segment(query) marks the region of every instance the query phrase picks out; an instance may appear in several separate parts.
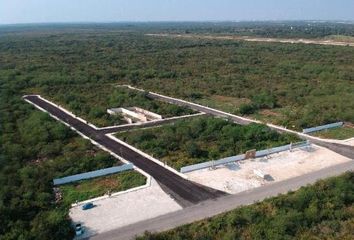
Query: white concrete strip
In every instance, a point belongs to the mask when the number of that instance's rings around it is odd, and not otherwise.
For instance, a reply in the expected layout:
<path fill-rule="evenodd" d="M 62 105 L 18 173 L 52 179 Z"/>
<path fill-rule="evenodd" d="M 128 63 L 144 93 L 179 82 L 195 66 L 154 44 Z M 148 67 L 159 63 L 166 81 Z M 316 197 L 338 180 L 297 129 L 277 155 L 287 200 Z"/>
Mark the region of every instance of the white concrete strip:
<path fill-rule="evenodd" d="M 112 156 L 127 164 L 130 163 L 130 162 L 103 146 L 92 139 L 83 134 L 70 125 L 58 118 L 32 102 L 26 99 L 23 99 L 38 109 L 48 114 L 53 118 L 67 126 L 78 134 L 85 139 L 89 140 L 90 142 L 98 147 L 103 150 L 110 153 Z M 150 180 L 151 176 L 141 169 L 134 166 L 134 170 L 135 170 L 142 174 L 146 177 L 148 182 L 150 182 Z M 26 94 L 24 97 L 27 96 Z"/>
<path fill-rule="evenodd" d="M 170 118 L 160 119 L 149 121 L 145 123 L 140 122 L 136 123 L 128 124 L 116 125 L 104 127 L 98 127 L 91 123 L 77 116 L 73 113 L 64 108 L 59 105 L 44 98 L 40 95 L 35 94 L 31 94 L 29 95 L 25 95 L 22 97 L 31 96 L 35 96 L 48 103 L 58 108 L 69 115 L 78 120 L 88 125 L 96 130 L 102 130 L 114 128 L 119 127 L 134 126 L 138 126 L 143 125 L 147 123 L 157 123 L 167 121 L 167 120 L 180 119 L 186 118 L 193 117 L 205 114 L 206 113 L 199 113 L 187 115 L 171 117 Z M 44 111 L 42 108 L 39 110 Z M 25 100 L 28 102 L 30 101 Z M 30 103 L 33 105 L 35 104 Z"/>
<path fill-rule="evenodd" d="M 158 164 L 170 171 L 186 179 L 187 179 L 187 177 L 186 175 L 181 173 L 169 166 L 163 163 L 157 159 L 138 149 L 133 146 L 128 144 L 128 143 L 122 141 L 114 136 L 114 134 L 107 134 L 106 136 L 110 137 L 113 140 L 127 147 L 141 155 Z"/>
<path fill-rule="evenodd" d="M 35 96 L 48 103 L 49 104 L 50 104 L 61 110 L 74 118 L 88 125 L 97 130 L 99 130 L 99 128 L 98 128 L 94 125 L 81 118 L 77 116 L 73 113 L 67 110 L 59 105 L 52 102 L 42 97 L 40 96 L 42 95 L 33 94 L 29 94 L 31 95 L 25 95 L 22 97 L 31 96 Z"/>
<path fill-rule="evenodd" d="M 140 190 L 151 186 L 151 183 L 152 177 L 148 177 L 150 178 L 147 178 L 145 185 L 144 185 L 137 187 L 129 189 L 126 190 L 113 193 L 109 196 L 110 195 L 105 195 L 98 197 L 86 200 L 76 203 L 71 204 L 72 207 L 74 207 L 82 205 L 86 203 L 92 202 L 92 203 L 100 201 L 105 199 L 110 198 L 116 197 L 121 195 L 124 194 Z"/>
<path fill-rule="evenodd" d="M 149 94 L 155 95 L 160 97 L 163 98 L 169 99 L 175 101 L 183 102 L 184 103 L 198 107 L 207 108 L 205 109 L 211 110 L 218 113 L 232 117 L 235 117 L 240 119 L 243 120 L 255 123 L 261 123 L 263 122 L 253 119 L 247 118 L 240 116 L 239 116 L 225 112 L 212 108 L 202 105 L 191 102 L 181 99 L 171 97 L 153 92 L 149 91 Z M 133 87 L 129 85 L 116 85 L 118 86 L 129 87 L 127 88 L 133 89 L 139 91 L 145 92 L 145 90 Z"/>
<path fill-rule="evenodd" d="M 305 137 L 309 139 L 311 139 L 332 143 L 338 143 L 337 140 L 329 139 L 324 139 L 300 132 L 293 130 L 287 128 L 283 126 L 280 126 L 264 122 L 232 114 L 212 108 L 209 107 L 184 100 L 176 98 L 174 98 L 160 94 L 152 92 L 149 92 L 150 94 L 162 97 L 168 99 L 181 102 L 195 106 L 205 108 L 224 115 L 241 119 L 245 121 L 262 124 L 266 125 L 271 128 L 276 129 L 290 133 L 295 134 L 299 136 Z M 127 87 L 136 90 L 145 92 L 145 90 L 133 87 L 129 85 L 118 85 L 116 86 Z"/>
<path fill-rule="evenodd" d="M 147 124 L 156 123 L 163 123 L 163 122 L 176 119 L 176 120 L 181 119 L 193 117 L 204 115 L 206 114 L 204 113 L 195 113 L 197 114 L 193 114 L 187 115 L 179 116 L 167 118 L 155 120 L 150 121 L 146 122 L 141 122 L 129 124 L 116 125 L 105 127 L 98 128 L 98 130 L 102 130 L 116 128 L 122 127 L 123 128 L 129 126 L 142 126 Z"/>

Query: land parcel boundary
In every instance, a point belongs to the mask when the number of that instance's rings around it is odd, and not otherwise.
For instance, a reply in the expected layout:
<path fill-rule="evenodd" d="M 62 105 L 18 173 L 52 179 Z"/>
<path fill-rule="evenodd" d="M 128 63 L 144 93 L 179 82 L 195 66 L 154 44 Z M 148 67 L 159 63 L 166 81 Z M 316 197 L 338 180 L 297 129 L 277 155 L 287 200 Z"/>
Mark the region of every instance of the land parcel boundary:
<path fill-rule="evenodd" d="M 214 160 L 198 164 L 182 167 L 180 170 L 181 173 L 185 173 L 197 170 L 213 167 L 243 160 L 247 158 L 246 154 L 241 154 L 239 155 L 225 158 L 217 160 L 214 161 Z M 254 156 L 257 157 L 261 157 L 280 152 L 294 149 L 296 148 L 309 147 L 310 145 L 309 141 L 303 141 L 305 142 L 300 142 L 293 144 L 292 143 L 287 145 L 277 147 L 258 151 L 255 152 Z"/>
<path fill-rule="evenodd" d="M 202 163 L 210 160 L 223 158 L 240 154 L 252 149 L 260 150 L 280 146 L 299 141 L 296 136 L 289 134 L 280 134 L 264 125 L 258 124 L 251 124 L 243 126 L 222 119 L 204 116 L 187 120 L 186 119 L 177 121 L 173 124 L 166 125 L 154 128 L 128 131 L 115 134 L 116 137 L 153 156 L 160 159 L 164 163 L 178 170 L 185 166 Z"/>
<path fill-rule="evenodd" d="M 69 176 L 61 178 L 53 179 L 53 183 L 55 186 L 65 184 L 82 180 L 104 176 L 116 173 L 133 169 L 133 164 L 129 163 L 130 164 L 125 164 L 120 166 L 112 167 L 84 173 Z"/>
<path fill-rule="evenodd" d="M 194 113 L 196 112 L 187 108 L 149 98 L 146 93 L 127 88 L 117 87 L 111 84 L 86 84 L 78 86 L 77 85 L 71 86 L 49 87 L 44 90 L 46 91 L 36 89 L 30 90 L 34 93 L 38 93 L 54 102 L 63 106 L 63 107 L 98 127 L 105 127 L 115 125 L 127 124 L 122 115 L 112 115 L 106 112 L 108 109 L 117 108 L 124 108 L 137 107 L 160 115 L 164 118 L 186 115 Z"/>

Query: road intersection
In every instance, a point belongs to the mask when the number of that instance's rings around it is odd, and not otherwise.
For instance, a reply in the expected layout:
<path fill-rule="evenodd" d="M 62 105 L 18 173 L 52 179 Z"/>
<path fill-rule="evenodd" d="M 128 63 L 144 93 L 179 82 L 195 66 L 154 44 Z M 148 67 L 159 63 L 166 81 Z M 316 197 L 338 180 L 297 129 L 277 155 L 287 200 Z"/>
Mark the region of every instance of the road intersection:
<path fill-rule="evenodd" d="M 57 106 L 51 103 L 37 95 L 25 95 L 24 99 L 42 110 L 47 112 L 52 116 L 63 122 L 81 134 L 124 159 L 131 162 L 137 167 L 156 179 L 162 188 L 184 208 L 181 210 L 114 230 L 94 236 L 93 239 L 118 239 L 131 239 L 137 234 L 142 234 L 145 230 L 152 231 L 161 231 L 208 217 L 227 211 L 231 210 L 241 205 L 250 204 L 281 193 L 285 193 L 289 191 L 314 182 L 319 179 L 340 174 L 346 171 L 352 171 L 354 168 L 354 161 L 336 165 L 283 181 L 260 187 L 250 191 L 243 192 L 233 195 L 229 195 L 225 193 L 190 181 L 169 170 L 153 161 L 137 151 L 109 137 L 108 133 L 119 129 L 119 127 L 106 130 L 100 130 L 83 121 Z M 155 93 L 149 92 L 148 96 L 155 99 L 190 108 L 197 111 L 218 117 L 226 118 L 238 124 L 262 123 L 260 121 L 249 119 L 190 102 L 184 100 L 173 98 Z M 301 138 L 309 140 L 313 143 L 329 149 L 342 155 L 350 159 L 354 160 L 354 147 L 321 139 L 275 125 L 263 123 L 273 129 L 280 132 L 289 132 L 297 135 Z M 136 90 L 143 90 L 127 86 Z"/>

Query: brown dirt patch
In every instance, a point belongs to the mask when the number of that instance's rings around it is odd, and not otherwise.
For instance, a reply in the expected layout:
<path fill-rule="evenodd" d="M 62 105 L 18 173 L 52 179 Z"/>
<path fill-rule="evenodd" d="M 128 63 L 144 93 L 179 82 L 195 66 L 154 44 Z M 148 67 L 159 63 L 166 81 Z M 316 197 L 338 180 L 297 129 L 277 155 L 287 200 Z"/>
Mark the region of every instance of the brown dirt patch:
<path fill-rule="evenodd" d="M 281 114 L 270 110 L 268 109 L 264 109 L 260 111 L 260 115 L 261 114 L 265 116 L 280 116 Z"/>
<path fill-rule="evenodd" d="M 239 98 L 226 96 L 218 95 L 212 95 L 212 99 L 219 102 L 223 102 L 238 106 L 245 103 L 250 103 L 251 101 L 249 99 L 245 98 Z"/>

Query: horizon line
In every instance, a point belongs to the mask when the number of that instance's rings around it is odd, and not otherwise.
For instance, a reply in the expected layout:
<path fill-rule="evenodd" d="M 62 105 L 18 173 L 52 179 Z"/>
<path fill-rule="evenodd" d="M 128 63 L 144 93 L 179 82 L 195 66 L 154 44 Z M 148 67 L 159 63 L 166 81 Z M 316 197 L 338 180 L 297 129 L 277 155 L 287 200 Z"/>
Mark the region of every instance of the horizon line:
<path fill-rule="evenodd" d="M 265 20 L 139 20 L 105 21 L 60 21 L 38 22 L 29 22 L 7 23 L 0 23 L 0 26 L 4 26 L 27 25 L 47 25 L 54 24 L 52 25 L 59 24 L 100 24 L 135 23 L 240 23 L 245 22 L 243 23 L 250 22 L 321 22 L 325 22 L 349 24 L 354 24 L 354 20 L 343 20 L 337 19 L 339 20 L 310 19 L 269 19 Z"/>

